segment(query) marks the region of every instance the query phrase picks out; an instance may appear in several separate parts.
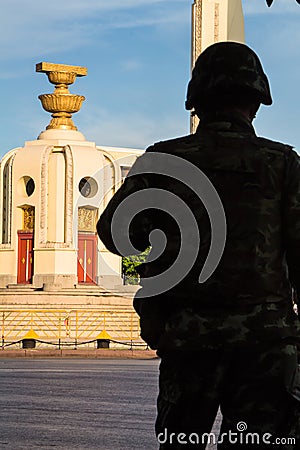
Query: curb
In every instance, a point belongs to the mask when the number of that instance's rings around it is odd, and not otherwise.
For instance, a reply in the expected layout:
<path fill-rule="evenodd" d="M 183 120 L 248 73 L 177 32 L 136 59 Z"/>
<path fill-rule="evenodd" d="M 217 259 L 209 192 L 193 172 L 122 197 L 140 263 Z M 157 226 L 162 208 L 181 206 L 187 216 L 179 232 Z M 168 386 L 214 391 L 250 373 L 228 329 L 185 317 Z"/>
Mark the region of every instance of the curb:
<path fill-rule="evenodd" d="M 88 358 L 95 359 L 99 358 L 106 359 L 154 359 L 158 358 L 155 350 L 131 350 L 109 349 L 81 350 L 68 350 L 60 349 L 62 350 L 21 349 L 16 350 L 0 350 L 0 358 L 64 358 L 79 358 L 83 359 Z"/>

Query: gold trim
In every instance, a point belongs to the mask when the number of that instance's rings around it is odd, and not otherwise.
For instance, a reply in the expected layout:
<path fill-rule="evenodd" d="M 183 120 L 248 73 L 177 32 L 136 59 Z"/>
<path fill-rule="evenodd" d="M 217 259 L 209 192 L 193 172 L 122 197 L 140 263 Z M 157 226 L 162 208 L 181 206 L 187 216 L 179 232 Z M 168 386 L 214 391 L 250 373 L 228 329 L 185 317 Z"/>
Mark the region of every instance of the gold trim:
<path fill-rule="evenodd" d="M 220 20 L 219 22 L 220 16 L 220 7 L 219 3 L 215 3 L 214 18 L 214 43 L 219 42 L 220 29 Z"/>
<path fill-rule="evenodd" d="M 192 49 L 193 47 L 192 54 L 192 68 L 193 68 L 196 61 L 202 50 L 202 12 L 203 14 L 202 5 L 202 0 L 195 0 L 193 5 L 192 6 Z"/>

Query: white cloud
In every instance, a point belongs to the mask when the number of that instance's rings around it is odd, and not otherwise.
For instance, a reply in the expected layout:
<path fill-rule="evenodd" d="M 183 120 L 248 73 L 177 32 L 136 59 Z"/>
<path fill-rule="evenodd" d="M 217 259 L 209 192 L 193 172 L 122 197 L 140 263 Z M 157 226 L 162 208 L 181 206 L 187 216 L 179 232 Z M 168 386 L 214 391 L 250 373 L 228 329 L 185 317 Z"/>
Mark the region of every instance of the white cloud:
<path fill-rule="evenodd" d="M 264 28 L 255 33 L 252 27 L 252 32 L 250 36 L 247 27 L 247 20 L 246 23 L 246 37 L 248 41 L 251 40 L 251 44 L 254 44 L 254 49 L 260 53 L 263 58 L 263 61 L 268 60 L 275 70 L 281 72 L 283 71 L 288 72 L 294 67 L 299 74 L 298 66 L 299 68 L 300 49 L 299 45 L 300 35 L 299 21 L 300 15 L 300 4 L 299 7 L 299 17 L 294 15 L 292 17 L 283 15 L 272 19 L 268 21 L 266 16 L 263 26 L 261 21 L 259 26 Z"/>
<path fill-rule="evenodd" d="M 2 27 L 12 24 L 20 25 L 21 26 L 27 23 L 34 23 L 38 27 L 41 25 L 47 28 L 49 21 L 68 22 L 75 18 L 82 19 L 95 17 L 95 14 L 101 14 L 143 8 L 158 4 L 165 5 L 169 5 L 170 0 L 90 0 L 83 0 L 53 0 L 50 2 L 47 0 L 11 0 L 8 2 L 2 2 L 1 7 L 1 17 L 0 22 Z M 173 0 L 171 1 L 183 5 L 187 2 L 184 0 Z M 174 8 L 168 9 L 170 16 Z"/>
<path fill-rule="evenodd" d="M 55 52 L 66 52 L 77 48 L 81 48 L 92 42 L 97 35 L 97 45 L 106 45 L 99 38 L 104 31 L 109 29 L 141 27 L 160 25 L 186 23 L 189 17 L 176 8 L 167 9 L 170 0 L 102 0 L 64 0 L 54 0 L 50 2 L 45 0 L 11 0 L 1 5 L 1 11 L 0 24 L 1 28 L 0 43 L 0 59 L 35 58 L 42 56 L 44 52 L 51 54 Z M 185 5 L 185 0 L 177 0 L 178 4 Z"/>
<path fill-rule="evenodd" d="M 22 77 L 25 73 L 25 71 L 23 70 L 15 71 L 17 70 L 5 70 L 5 69 L 0 71 L 0 80 L 10 80 Z"/>
<path fill-rule="evenodd" d="M 159 11 L 150 15 L 146 17 L 142 15 L 141 16 L 137 15 L 129 17 L 127 17 L 125 21 L 123 17 L 115 20 L 103 26 L 109 28 L 122 28 L 145 27 L 159 25 L 175 24 L 175 25 L 188 23 L 186 22 L 190 20 L 190 14 L 183 14 L 182 11 L 178 11 L 173 9 L 173 10 L 168 11 L 168 14 L 161 15 Z"/>
<path fill-rule="evenodd" d="M 132 59 L 127 59 L 129 60 L 120 61 L 120 66 L 121 70 L 130 72 L 138 70 L 142 68 L 143 67 L 142 63 L 136 60 Z"/>
<path fill-rule="evenodd" d="M 186 113 L 186 122 L 184 119 L 184 114 L 173 115 L 167 114 L 162 117 L 156 118 L 153 116 L 144 116 L 137 112 L 129 111 L 126 115 L 116 112 L 112 113 L 104 109 L 96 108 L 93 111 L 85 114 L 80 127 L 78 127 L 88 140 L 96 141 L 97 145 L 102 145 L 138 148 L 144 148 L 159 140 L 166 139 L 181 135 L 188 134 L 188 116 Z M 75 124 L 77 119 L 74 119 Z"/>
<path fill-rule="evenodd" d="M 50 2 L 47 0 L 11 0 L 8 2 L 2 2 L 1 9 L 1 16 L 4 24 L 6 19 L 10 19 L 10 21 L 22 23 L 25 17 L 29 17 L 33 20 L 40 18 L 46 25 L 47 19 L 56 17 L 59 21 L 62 17 L 64 21 L 67 20 L 75 16 L 86 17 L 90 16 L 97 12 L 111 11 L 123 9 L 128 9 L 155 4 L 161 2 L 165 2 L 168 0 L 114 0 L 110 1 L 104 0 L 76 0 L 53 0 Z"/>
<path fill-rule="evenodd" d="M 15 60 L 19 58 L 39 57 L 45 52 L 50 54 L 59 50 L 67 51 L 74 48 L 83 46 L 89 39 L 87 26 L 74 26 L 70 23 L 66 23 L 61 27 L 49 21 L 45 24 L 42 23 L 34 24 L 24 18 L 23 26 L 16 29 L 7 25 L 7 30 L 2 30 L 0 40 L 0 59 L 8 59 Z"/>

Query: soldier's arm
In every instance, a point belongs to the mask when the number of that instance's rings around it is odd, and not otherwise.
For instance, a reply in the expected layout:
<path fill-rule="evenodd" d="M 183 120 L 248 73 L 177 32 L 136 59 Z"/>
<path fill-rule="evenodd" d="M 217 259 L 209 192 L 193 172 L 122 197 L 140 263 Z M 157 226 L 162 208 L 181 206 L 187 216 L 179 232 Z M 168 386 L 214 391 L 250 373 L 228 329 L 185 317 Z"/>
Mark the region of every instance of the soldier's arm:
<path fill-rule="evenodd" d="M 128 198 L 133 194 L 143 189 L 147 188 L 147 183 L 145 175 L 136 175 L 130 176 L 130 172 L 123 184 L 110 201 L 101 216 L 97 224 L 97 232 L 101 240 L 109 251 L 110 251 L 121 256 L 126 256 L 134 253 L 130 252 L 126 254 L 123 252 L 121 253 L 116 246 L 113 237 L 112 226 L 112 222 L 116 209 L 121 205 L 124 200 Z M 146 212 L 141 212 L 134 218 L 132 217 L 132 213 L 129 209 L 135 209 L 134 201 L 130 203 L 130 208 L 123 208 L 123 214 L 119 219 L 117 225 L 117 234 L 123 241 L 128 240 L 128 230 L 125 224 L 131 216 L 132 220 L 129 230 L 129 237 L 132 244 L 139 252 L 144 251 L 149 245 L 149 217 Z"/>
<path fill-rule="evenodd" d="M 286 187 L 284 199 L 284 225 L 283 232 L 285 237 L 286 255 L 290 281 L 297 294 L 298 300 L 300 293 L 300 159 L 296 152 L 292 151 L 287 164 L 286 179 Z"/>

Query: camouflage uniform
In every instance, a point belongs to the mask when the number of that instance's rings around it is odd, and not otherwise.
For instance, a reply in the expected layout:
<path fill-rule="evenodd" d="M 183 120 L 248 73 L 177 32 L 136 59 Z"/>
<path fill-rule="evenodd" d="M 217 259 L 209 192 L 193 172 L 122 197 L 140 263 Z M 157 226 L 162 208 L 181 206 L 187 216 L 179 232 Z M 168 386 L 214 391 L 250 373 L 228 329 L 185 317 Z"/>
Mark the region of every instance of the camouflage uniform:
<path fill-rule="evenodd" d="M 266 448 L 291 449 L 300 447 L 294 441 L 276 440 L 283 438 L 295 438 L 298 433 L 298 401 L 291 395 L 287 394 L 287 389 L 291 390 L 291 384 L 287 385 L 285 377 L 292 379 L 291 370 L 295 366 L 297 356 L 293 345 L 276 345 L 272 347 L 269 343 L 264 345 L 235 348 L 226 346 L 220 349 L 168 353 L 162 359 L 160 370 L 160 377 L 156 431 L 162 450 L 171 448 L 180 449 L 184 448 L 191 449 L 205 448 L 206 444 L 218 443 L 218 448 L 242 448 L 257 449 Z M 219 437 L 210 433 L 219 405 L 223 414 L 223 419 Z M 185 433 L 185 443 L 181 445 L 178 441 L 178 433 Z M 248 427 L 242 430 L 239 425 L 242 421 Z"/>
<path fill-rule="evenodd" d="M 222 432 L 235 431 L 238 421 L 247 422 L 248 432 L 271 433 L 272 439 L 293 437 L 299 439 L 299 386 L 296 343 L 299 336 L 298 318 L 293 310 L 292 289 L 300 291 L 300 266 L 298 258 L 300 248 L 300 159 L 290 146 L 257 137 L 251 123 L 239 115 L 215 112 L 202 118 L 196 134 L 155 144 L 146 151 L 175 155 L 190 162 L 207 175 L 219 193 L 227 218 L 227 237 L 225 249 L 219 265 L 211 277 L 204 283 L 198 284 L 199 270 L 203 265 L 211 243 L 211 230 L 207 212 L 195 194 L 179 181 L 162 176 L 147 174 L 129 177 L 114 197 L 99 220 L 97 228 L 100 237 L 109 250 L 118 253 L 113 241 L 110 228 L 114 211 L 123 200 L 139 190 L 154 187 L 175 192 L 193 212 L 200 230 L 201 242 L 197 259 L 191 271 L 176 287 L 155 297 L 135 299 L 134 305 L 141 317 L 141 336 L 161 355 L 160 380 L 156 429 L 158 437 L 164 433 L 199 433 L 209 433 L 219 405 L 223 414 Z M 156 228 L 162 228 L 167 237 L 166 250 L 156 261 L 143 264 L 139 270 L 146 279 L 169 268 L 178 253 L 180 245 L 180 231 L 173 219 L 161 211 L 150 210 L 136 215 L 130 230 L 133 245 L 141 251 L 149 246 L 149 233 Z M 205 444 L 181 443 L 173 437 L 173 442 L 161 442 L 160 449 L 177 448 L 205 448 Z M 218 448 L 226 448 L 235 444 L 225 440 Z M 282 442 L 278 448 L 300 448 Z M 234 448 L 247 448 L 244 442 L 239 442 Z M 261 440 L 258 446 L 250 444 L 249 448 L 264 448 Z M 270 95 L 265 95 L 263 103 L 270 104 Z"/>

